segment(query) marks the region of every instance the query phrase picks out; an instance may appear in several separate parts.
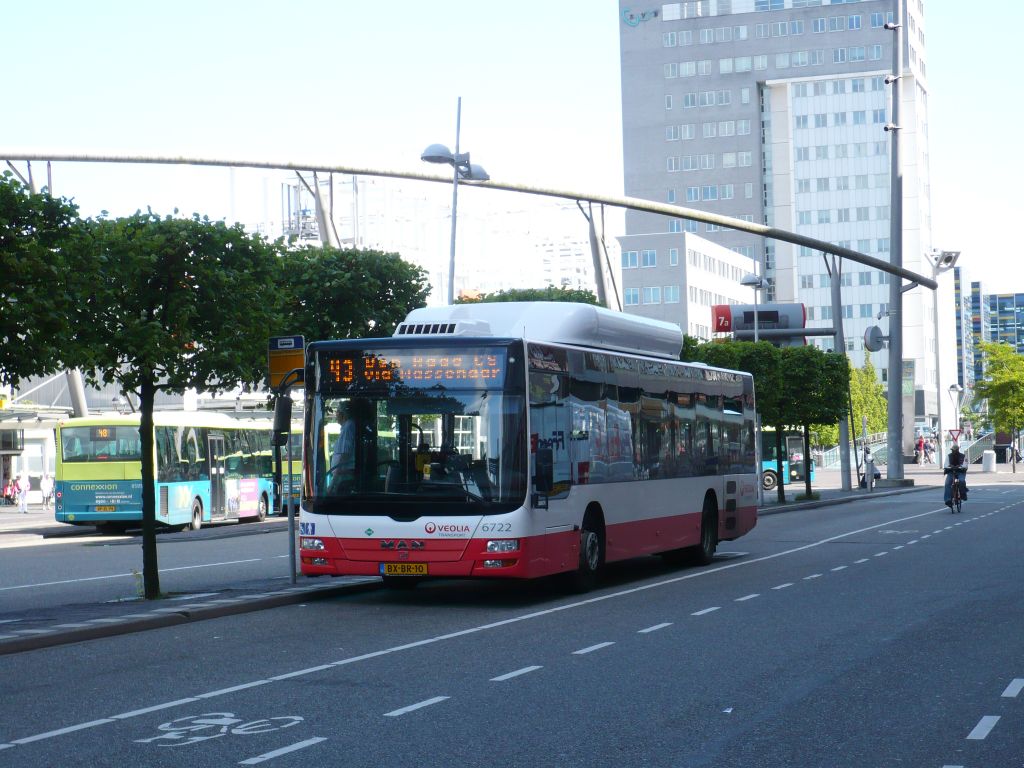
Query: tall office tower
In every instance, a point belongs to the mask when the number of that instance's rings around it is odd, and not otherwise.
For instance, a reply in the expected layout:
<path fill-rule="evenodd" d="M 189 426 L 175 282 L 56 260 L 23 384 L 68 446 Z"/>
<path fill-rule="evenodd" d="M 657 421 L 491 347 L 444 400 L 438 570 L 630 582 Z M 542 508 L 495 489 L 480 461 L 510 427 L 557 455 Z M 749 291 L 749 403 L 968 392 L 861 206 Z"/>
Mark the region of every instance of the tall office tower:
<path fill-rule="evenodd" d="M 884 28 L 895 16 L 896 0 L 694 0 L 638 6 L 634 0 L 619 0 L 625 194 L 761 222 L 888 259 L 890 254 L 890 175 L 892 134 L 883 129 L 892 119 L 890 75 L 895 32 Z M 809 327 L 833 325 L 829 277 L 821 253 L 741 232 L 632 211 L 627 214 L 623 251 L 661 249 L 671 234 L 689 230 L 759 262 L 767 283 L 762 300 L 805 303 Z M 923 0 L 906 0 L 903 23 L 904 43 L 900 136 L 903 183 L 903 267 L 932 275 L 928 160 L 927 93 Z M 903 295 L 904 382 L 913 382 L 915 423 L 935 423 L 937 392 L 955 380 L 955 356 L 950 340 L 940 356 L 943 376 L 936 373 L 935 293 L 918 287 Z M 870 324 L 888 332 L 889 275 L 848 261 L 841 273 L 843 323 L 848 353 L 855 366 L 864 363 L 863 334 Z M 939 307 L 952 307 L 952 280 L 940 278 Z M 940 339 L 953 337 L 953 312 L 939 313 Z M 884 350 L 871 356 L 877 372 L 887 381 L 888 353 Z M 832 338 L 822 337 L 814 343 L 831 349 Z"/>
<path fill-rule="evenodd" d="M 1019 354 L 1024 354 L 1024 294 L 1020 293 L 1012 294 L 990 294 L 985 297 L 988 303 L 989 310 L 990 332 L 986 340 L 994 342 L 1001 342 L 1010 345 Z"/>
<path fill-rule="evenodd" d="M 974 327 L 971 286 L 963 269 L 956 266 L 954 270 L 954 304 L 956 317 L 957 383 L 965 389 L 973 390 L 975 379 L 975 350 L 976 344 L 973 332 Z"/>
<path fill-rule="evenodd" d="M 974 353 L 973 361 L 975 382 L 984 378 L 984 361 L 979 346 L 982 341 L 991 341 L 991 329 L 992 323 L 988 297 L 983 293 L 981 283 L 976 281 L 970 283 L 971 289 L 970 295 L 971 331 Z"/>

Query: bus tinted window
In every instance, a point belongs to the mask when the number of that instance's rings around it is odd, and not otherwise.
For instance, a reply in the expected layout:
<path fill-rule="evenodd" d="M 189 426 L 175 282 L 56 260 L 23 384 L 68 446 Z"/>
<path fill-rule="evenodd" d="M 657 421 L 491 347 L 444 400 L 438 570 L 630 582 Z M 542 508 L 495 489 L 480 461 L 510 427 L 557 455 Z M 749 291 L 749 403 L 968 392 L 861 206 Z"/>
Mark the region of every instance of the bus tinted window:
<path fill-rule="evenodd" d="M 141 441 L 138 428 L 123 426 L 85 426 L 64 429 L 62 433 L 62 461 L 67 462 L 124 461 L 137 461 L 141 459 Z"/>

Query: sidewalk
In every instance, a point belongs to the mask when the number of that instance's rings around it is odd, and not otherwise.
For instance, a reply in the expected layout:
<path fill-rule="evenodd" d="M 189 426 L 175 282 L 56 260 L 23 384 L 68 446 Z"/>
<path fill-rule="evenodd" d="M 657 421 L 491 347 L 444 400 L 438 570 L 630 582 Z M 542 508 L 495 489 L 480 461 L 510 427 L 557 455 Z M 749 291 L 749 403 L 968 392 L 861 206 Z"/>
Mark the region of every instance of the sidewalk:
<path fill-rule="evenodd" d="M 40 608 L 31 615 L 0 614 L 0 655 L 204 620 L 356 592 L 380 589 L 381 581 L 374 577 L 309 578 L 298 576 L 296 585 L 292 586 L 283 578 L 232 585 L 213 594 L 176 595 L 157 601 L 135 601 Z M 839 470 L 821 470 L 816 472 L 812 490 L 819 498 L 809 501 L 797 501 L 796 497 L 804 493 L 804 483 L 786 486 L 786 504 L 778 504 L 776 491 L 765 492 L 765 504 L 758 512 L 763 515 L 838 505 L 860 500 L 917 492 L 933 493 L 940 504 L 943 475 L 940 467 L 911 465 L 904 468 L 904 477 L 915 482 L 913 486 L 890 488 L 880 487 L 871 492 L 857 487 L 855 479 L 851 478 L 852 490 L 843 491 Z M 27 515 L 19 514 L 16 507 L 0 507 L 0 531 L 3 546 L 31 546 L 49 538 L 81 535 L 82 531 L 54 522 L 53 512 L 34 504 Z M 999 464 L 1001 470 L 994 473 L 971 470 L 968 483 L 972 489 L 988 485 L 1024 483 L 1024 468 L 1016 474 Z M 210 535 L 242 535 L 229 528 L 211 530 Z M 275 524 L 284 524 L 284 519 L 276 519 Z"/>

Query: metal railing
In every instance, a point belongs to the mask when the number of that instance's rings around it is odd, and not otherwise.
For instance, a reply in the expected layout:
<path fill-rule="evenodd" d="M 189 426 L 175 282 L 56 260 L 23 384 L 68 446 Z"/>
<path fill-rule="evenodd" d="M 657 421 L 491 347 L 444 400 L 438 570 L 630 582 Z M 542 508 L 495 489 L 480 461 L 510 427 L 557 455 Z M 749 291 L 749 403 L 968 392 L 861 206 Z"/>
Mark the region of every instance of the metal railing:
<path fill-rule="evenodd" d="M 870 448 L 876 464 L 883 464 L 886 451 L 888 436 L 886 431 L 867 435 L 867 444 Z M 818 467 L 826 469 L 840 468 L 840 454 L 839 445 L 816 454 Z M 855 442 L 851 442 L 850 449 L 852 457 L 858 451 L 862 451 L 863 445 L 862 439 L 858 437 Z"/>
<path fill-rule="evenodd" d="M 995 441 L 995 434 L 991 432 L 981 436 L 969 444 L 962 448 L 967 460 L 968 464 L 980 462 L 984 451 L 994 449 Z"/>

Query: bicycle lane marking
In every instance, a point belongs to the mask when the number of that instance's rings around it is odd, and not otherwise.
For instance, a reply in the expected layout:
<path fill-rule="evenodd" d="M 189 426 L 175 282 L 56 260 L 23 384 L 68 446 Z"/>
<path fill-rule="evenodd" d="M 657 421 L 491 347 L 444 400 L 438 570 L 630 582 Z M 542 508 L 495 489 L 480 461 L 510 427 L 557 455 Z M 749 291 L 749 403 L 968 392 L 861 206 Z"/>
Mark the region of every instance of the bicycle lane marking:
<path fill-rule="evenodd" d="M 615 599 L 741 567 L 745 567 L 810 550 L 838 540 L 902 522 L 946 512 L 947 507 L 900 518 L 842 533 L 797 547 L 745 561 L 734 562 L 631 588 L 448 633 L 362 654 L 344 659 L 277 675 L 263 680 L 256 680 L 174 701 L 155 705 L 35 735 L 0 743 L 0 750 L 31 743 L 111 723 L 120 722 L 152 712 L 203 699 L 208 699 L 268 683 L 285 681 L 352 664 L 524 622 Z"/>
<path fill-rule="evenodd" d="M 255 765 L 275 758 L 316 744 L 326 740 L 326 737 L 314 737 L 289 746 L 285 747 L 251 758 L 239 762 L 239 765 Z"/>

